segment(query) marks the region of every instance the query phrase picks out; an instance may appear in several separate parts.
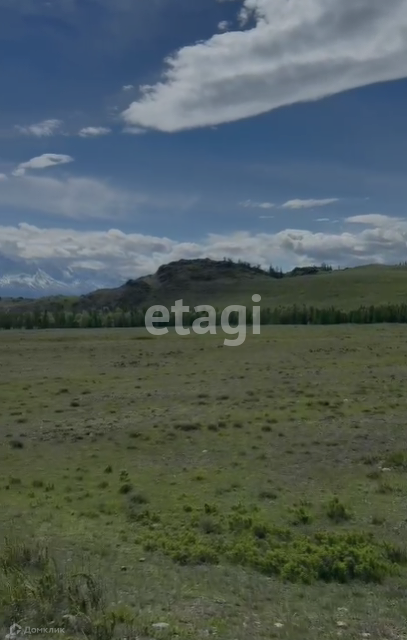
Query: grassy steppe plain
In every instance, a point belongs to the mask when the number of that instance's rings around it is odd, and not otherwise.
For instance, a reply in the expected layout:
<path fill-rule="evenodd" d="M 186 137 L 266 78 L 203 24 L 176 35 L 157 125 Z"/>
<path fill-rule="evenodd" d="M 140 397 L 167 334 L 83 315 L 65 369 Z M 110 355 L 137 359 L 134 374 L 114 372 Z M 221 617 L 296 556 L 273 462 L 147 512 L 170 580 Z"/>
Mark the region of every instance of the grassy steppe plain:
<path fill-rule="evenodd" d="M 299 562 L 296 540 L 313 540 L 314 532 L 327 531 L 338 537 L 347 532 L 372 533 L 375 548 L 384 543 L 402 548 L 406 536 L 407 472 L 406 414 L 407 344 L 405 326 L 267 327 L 237 348 L 222 346 L 224 336 L 152 336 L 141 330 L 13 332 L 0 333 L 0 526 L 2 535 L 46 541 L 62 566 L 90 567 L 103 581 L 107 601 L 131 611 L 135 618 L 125 636 L 143 640 L 160 638 L 199 639 L 213 636 L 225 640 L 367 638 L 393 640 L 407 638 L 407 573 L 402 552 L 396 559 L 397 573 L 385 575 L 381 584 L 354 579 L 346 584 L 317 580 L 305 585 L 293 572 Z M 284 544 L 286 579 L 258 566 L 269 537 Z M 5 605 L 0 612 L 0 625 L 9 626 L 10 612 Z M 28 626 L 37 626 L 27 610 L 19 620 Z M 86 637 L 106 639 L 90 630 Z M 152 626 L 159 621 L 170 625 L 160 629 Z M 239 525 L 248 529 L 240 536 Z"/>

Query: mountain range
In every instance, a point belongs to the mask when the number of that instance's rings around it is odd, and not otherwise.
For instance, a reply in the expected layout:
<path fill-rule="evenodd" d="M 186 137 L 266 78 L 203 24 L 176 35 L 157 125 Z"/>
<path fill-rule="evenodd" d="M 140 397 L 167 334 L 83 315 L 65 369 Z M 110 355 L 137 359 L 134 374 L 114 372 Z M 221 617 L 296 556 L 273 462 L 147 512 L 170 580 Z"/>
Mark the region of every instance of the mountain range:
<path fill-rule="evenodd" d="M 46 296 L 64 295 L 75 296 L 81 295 L 100 288 L 117 286 L 122 283 L 116 278 L 112 278 L 101 272 L 94 273 L 89 271 L 75 272 L 69 268 L 62 270 L 50 264 L 43 268 L 43 262 L 40 268 L 38 264 L 27 261 L 15 261 L 0 255 L 0 297 L 9 297 L 38 298 Z"/>
<path fill-rule="evenodd" d="M 207 258 L 201 259 L 181 260 L 162 265 L 155 273 L 120 283 L 109 283 L 104 271 L 91 278 L 87 277 L 80 278 L 69 270 L 59 272 L 41 268 L 17 269 L 17 265 L 8 263 L 6 275 L 0 276 L 0 311 L 22 313 L 34 310 L 56 312 L 62 309 L 74 312 L 143 310 L 158 304 L 169 308 L 178 300 L 182 300 L 184 305 L 191 307 L 210 304 L 220 309 L 230 305 L 253 306 L 253 294 L 261 295 L 261 306 L 273 308 L 280 306 L 303 305 L 325 308 L 331 306 L 344 310 L 356 309 L 363 306 L 407 303 L 407 265 L 390 266 L 378 264 L 333 270 L 325 265 L 298 267 L 287 273 L 271 269 L 266 271 L 249 263 L 227 260 L 217 261 Z"/>

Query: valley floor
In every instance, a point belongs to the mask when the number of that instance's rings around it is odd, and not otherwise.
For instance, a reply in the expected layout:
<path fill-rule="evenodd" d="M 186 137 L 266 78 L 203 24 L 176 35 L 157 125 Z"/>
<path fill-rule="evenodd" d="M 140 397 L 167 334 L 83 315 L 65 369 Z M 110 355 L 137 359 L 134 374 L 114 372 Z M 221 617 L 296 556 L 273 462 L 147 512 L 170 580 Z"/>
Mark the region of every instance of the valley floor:
<path fill-rule="evenodd" d="M 404 326 L 343 326 L 323 327 L 263 327 L 260 336 L 249 336 L 241 347 L 224 347 L 223 336 L 151 336 L 143 330 L 85 330 L 0 333 L 0 532 L 10 540 L 21 540 L 20 553 L 31 540 L 47 546 L 67 573 L 73 565 L 100 577 L 106 606 L 122 613 L 115 631 L 89 620 L 89 629 L 71 628 L 72 637 L 147 639 L 160 638 L 242 640 L 327 640 L 336 638 L 407 639 L 406 565 L 407 433 L 407 340 Z M 70 616 L 79 621 L 78 598 L 72 611 L 69 597 L 49 599 L 45 588 L 41 612 L 11 588 L 5 565 L 12 563 L 6 544 L 0 587 L 0 625 L 6 629 L 13 622 L 33 627 L 51 627 Z M 14 559 L 30 573 L 29 562 Z"/>

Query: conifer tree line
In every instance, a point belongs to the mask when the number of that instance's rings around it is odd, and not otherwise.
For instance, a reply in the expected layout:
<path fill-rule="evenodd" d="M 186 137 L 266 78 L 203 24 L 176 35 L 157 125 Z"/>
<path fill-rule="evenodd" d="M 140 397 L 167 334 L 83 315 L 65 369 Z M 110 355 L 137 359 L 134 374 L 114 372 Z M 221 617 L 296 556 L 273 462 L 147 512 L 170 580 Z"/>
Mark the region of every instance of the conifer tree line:
<path fill-rule="evenodd" d="M 350 311 L 343 311 L 333 306 L 324 308 L 294 305 L 285 307 L 261 308 L 260 315 L 260 325 L 322 325 L 355 324 L 398 323 L 407 323 L 407 304 L 402 304 L 387 304 L 375 306 L 363 306 Z M 136 327 L 144 327 L 147 309 L 127 311 L 118 309 L 114 311 L 106 311 L 94 310 L 89 312 L 85 311 L 78 313 L 62 310 L 52 313 L 46 310 L 20 313 L 9 311 L 0 311 L 0 329 L 4 330 L 19 329 L 70 329 Z M 208 316 L 203 312 L 199 313 L 192 311 L 183 314 L 183 323 L 185 327 L 191 326 L 195 319 Z M 232 312 L 229 317 L 229 325 L 235 325 L 239 322 L 237 312 Z M 252 310 L 249 306 L 246 310 L 246 324 L 251 325 L 253 321 Z M 220 325 L 222 309 L 216 309 L 216 324 Z M 170 319 L 166 326 L 175 326 L 175 315 L 170 313 Z M 167 324 L 160 322 L 156 327 L 163 327 Z"/>

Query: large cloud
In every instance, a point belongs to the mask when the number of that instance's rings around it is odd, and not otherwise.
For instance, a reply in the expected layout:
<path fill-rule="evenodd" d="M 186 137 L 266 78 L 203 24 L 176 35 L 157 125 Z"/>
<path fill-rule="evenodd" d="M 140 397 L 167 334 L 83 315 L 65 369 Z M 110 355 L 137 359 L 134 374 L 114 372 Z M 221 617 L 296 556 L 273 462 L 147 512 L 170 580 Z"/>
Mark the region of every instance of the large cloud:
<path fill-rule="evenodd" d="M 181 242 L 170 238 L 131 233 L 127 234 L 114 228 L 109 231 L 79 231 L 74 229 L 40 228 L 26 224 L 15 226 L 0 226 L 0 254 L 12 260 L 32 260 L 39 264 L 53 264 L 59 268 L 69 268 L 74 271 L 89 270 L 103 276 L 104 272 L 118 281 L 154 272 L 160 264 L 183 258 L 211 257 L 219 260 L 226 256 L 256 263 L 279 265 L 288 268 L 299 264 L 327 262 L 344 266 L 363 263 L 394 263 L 405 260 L 407 241 L 407 221 L 380 215 L 356 216 L 348 220 L 348 230 L 335 233 L 312 232 L 308 230 L 288 229 L 275 233 L 262 233 L 238 232 L 227 235 L 211 234 L 196 242 Z M 363 225 L 362 229 L 355 229 L 355 223 Z"/>
<path fill-rule="evenodd" d="M 254 27 L 215 35 L 207 41 L 184 47 L 165 60 L 167 68 L 161 81 L 152 86 L 142 87 L 143 95 L 122 114 L 128 124 L 169 132 L 229 122 L 264 113 L 281 106 L 318 99 L 346 90 L 379 82 L 407 77 L 407 0 L 245 0 L 240 15 L 241 23 L 254 18 Z"/>

